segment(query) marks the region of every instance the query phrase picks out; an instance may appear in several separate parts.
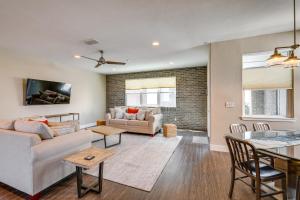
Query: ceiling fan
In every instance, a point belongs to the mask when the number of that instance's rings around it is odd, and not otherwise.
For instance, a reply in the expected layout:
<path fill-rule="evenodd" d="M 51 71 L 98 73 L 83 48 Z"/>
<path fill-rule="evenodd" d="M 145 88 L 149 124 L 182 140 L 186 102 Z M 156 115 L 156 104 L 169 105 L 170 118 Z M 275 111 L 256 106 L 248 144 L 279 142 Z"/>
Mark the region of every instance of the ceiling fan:
<path fill-rule="evenodd" d="M 101 55 L 101 56 L 98 60 L 96 59 L 84 56 L 76 55 L 73 57 L 80 59 L 78 58 L 83 58 L 95 61 L 97 62 L 97 65 L 94 67 L 97 68 L 104 64 L 122 65 L 123 65 L 127 64 L 123 62 L 109 61 L 105 60 L 103 56 L 104 51 L 103 50 L 99 50 L 99 51 Z"/>

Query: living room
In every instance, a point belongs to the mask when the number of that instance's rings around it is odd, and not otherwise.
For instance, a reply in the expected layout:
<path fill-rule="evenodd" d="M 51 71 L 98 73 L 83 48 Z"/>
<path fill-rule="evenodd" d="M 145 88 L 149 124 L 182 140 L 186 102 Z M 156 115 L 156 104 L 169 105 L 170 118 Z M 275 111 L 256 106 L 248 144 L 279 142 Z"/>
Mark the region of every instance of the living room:
<path fill-rule="evenodd" d="M 300 195 L 300 173 L 296 169 L 300 162 L 298 136 L 300 112 L 298 102 L 300 95 L 298 87 L 300 78 L 297 39 L 300 35 L 297 26 L 299 5 L 297 0 L 281 1 L 242 1 L 232 0 L 228 2 L 214 1 L 134 1 L 123 2 L 117 1 L 45 1 L 41 2 L 32 0 L 24 2 L 13 0 L 0 3 L 0 91 L 1 95 L 0 118 L 0 199 L 182 199 L 260 199 L 263 195 L 260 185 L 264 180 L 236 163 L 242 162 L 231 151 L 242 151 L 243 156 L 246 150 L 235 146 L 236 142 L 255 148 L 246 159 L 254 163 L 256 150 L 266 161 L 267 169 L 277 175 L 269 178 L 272 187 L 276 187 L 275 198 L 294 199 Z M 233 184 L 240 173 L 250 178 L 246 183 L 252 186 L 252 190 L 240 183 Z M 259 159 L 253 168 L 260 170 L 261 177 L 266 167 Z M 280 184 L 276 178 L 288 180 L 288 184 Z"/>

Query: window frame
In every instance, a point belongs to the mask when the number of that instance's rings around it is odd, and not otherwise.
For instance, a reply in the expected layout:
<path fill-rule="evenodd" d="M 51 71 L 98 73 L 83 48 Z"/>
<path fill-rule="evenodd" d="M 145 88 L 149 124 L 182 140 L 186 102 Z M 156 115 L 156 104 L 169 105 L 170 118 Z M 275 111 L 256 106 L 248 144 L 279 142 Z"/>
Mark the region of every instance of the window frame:
<path fill-rule="evenodd" d="M 148 93 L 153 93 L 157 94 L 157 100 L 158 104 L 156 105 L 150 105 L 144 104 L 143 99 L 143 95 L 147 94 L 147 92 L 145 92 L 145 89 L 140 89 L 140 106 L 136 106 L 139 107 L 155 107 L 172 108 L 176 108 L 177 106 L 177 89 L 176 87 L 174 92 L 161 92 L 161 89 L 163 88 L 152 88 L 154 89 L 158 89 L 158 92 L 150 92 Z M 160 94 L 162 93 L 171 94 L 175 94 L 175 106 L 163 106 L 161 105 L 161 101 Z M 126 106 L 128 106 L 127 97 L 127 91 L 129 91 L 125 89 L 125 102 Z M 137 94 L 136 92 L 135 94 Z"/>
<path fill-rule="evenodd" d="M 293 119 L 294 117 L 293 109 L 290 108 L 293 107 L 294 97 L 293 98 L 294 90 L 295 89 L 287 89 L 287 103 L 288 101 L 290 102 L 286 105 L 287 107 L 287 116 L 277 115 L 256 115 L 250 114 L 252 115 L 246 115 L 245 112 L 245 90 L 255 91 L 268 90 L 279 90 L 282 88 L 277 88 L 279 89 L 252 89 L 254 90 L 246 89 L 242 89 L 242 110 L 243 113 L 242 118 L 251 118 L 268 119 Z M 278 100 L 279 96 L 277 96 L 277 100 Z M 277 105 L 278 103 L 279 105 L 279 101 L 277 101 Z M 277 106 L 277 109 L 279 109 L 279 106 Z M 278 112 L 279 112 L 279 110 L 275 111 Z M 291 91 L 289 94 L 289 90 Z"/>

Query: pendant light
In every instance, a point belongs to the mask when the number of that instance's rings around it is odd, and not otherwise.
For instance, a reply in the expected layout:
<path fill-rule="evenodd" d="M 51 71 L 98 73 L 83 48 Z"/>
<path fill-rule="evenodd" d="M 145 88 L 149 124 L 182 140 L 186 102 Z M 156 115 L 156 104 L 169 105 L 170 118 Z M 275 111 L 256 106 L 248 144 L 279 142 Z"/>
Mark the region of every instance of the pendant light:
<path fill-rule="evenodd" d="M 269 66 L 282 65 L 283 65 L 286 67 L 298 67 L 300 63 L 300 59 L 297 56 L 296 57 L 294 52 L 300 45 L 296 43 L 296 0 L 293 0 L 293 11 L 294 17 L 293 15 L 294 24 L 294 28 L 293 32 L 294 38 L 294 44 L 290 46 L 278 47 L 277 46 L 274 50 L 273 56 L 272 54 L 269 59 L 266 61 Z M 287 57 L 282 55 L 279 51 L 280 50 L 285 50 L 289 52 L 289 56 Z"/>

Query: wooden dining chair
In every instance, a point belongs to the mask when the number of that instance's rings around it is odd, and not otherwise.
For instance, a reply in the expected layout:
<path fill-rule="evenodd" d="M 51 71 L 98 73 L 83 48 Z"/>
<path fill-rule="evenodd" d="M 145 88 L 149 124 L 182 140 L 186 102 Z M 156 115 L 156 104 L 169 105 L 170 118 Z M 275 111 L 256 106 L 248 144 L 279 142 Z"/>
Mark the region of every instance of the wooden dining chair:
<path fill-rule="evenodd" d="M 232 198 L 234 187 L 235 181 L 239 180 L 243 182 L 252 188 L 252 190 L 256 192 L 256 199 L 258 200 L 264 197 L 271 196 L 279 194 L 283 194 L 283 199 L 285 200 L 287 199 L 286 190 L 287 192 L 286 183 L 286 174 L 275 169 L 271 166 L 264 163 L 260 161 L 255 147 L 249 142 L 237 139 L 231 136 L 226 136 L 225 138 L 230 153 L 231 161 L 231 183 L 229 193 L 229 198 Z M 274 181 L 276 180 L 282 180 L 282 190 L 277 190 L 264 183 Z M 262 184 L 263 185 L 272 191 L 269 193 L 263 193 L 261 189 Z M 236 169 L 244 175 L 236 178 Z M 252 184 L 249 184 L 243 180 L 246 178 L 250 178 Z"/>
<path fill-rule="evenodd" d="M 254 123 L 253 126 L 254 131 L 270 131 L 271 129 L 271 128 L 270 124 L 269 124 L 265 122 L 256 122 L 258 123 Z"/>
<path fill-rule="evenodd" d="M 242 133 L 247 131 L 247 126 L 244 124 L 231 124 L 229 128 L 230 128 L 230 132 L 233 133 Z"/>

